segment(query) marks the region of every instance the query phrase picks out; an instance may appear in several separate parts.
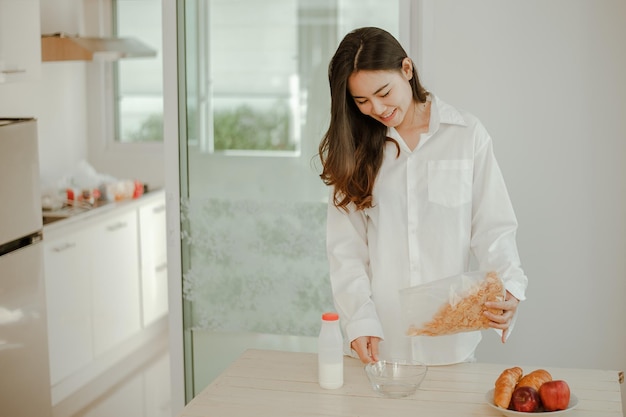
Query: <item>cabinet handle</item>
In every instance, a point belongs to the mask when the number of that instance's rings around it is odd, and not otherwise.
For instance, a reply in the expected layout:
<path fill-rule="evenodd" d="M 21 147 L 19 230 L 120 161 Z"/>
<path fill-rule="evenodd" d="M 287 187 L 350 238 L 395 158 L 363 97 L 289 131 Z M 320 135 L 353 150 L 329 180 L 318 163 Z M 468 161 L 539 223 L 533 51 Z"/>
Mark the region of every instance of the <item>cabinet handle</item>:
<path fill-rule="evenodd" d="M 28 72 L 24 69 L 12 69 L 10 70 L 4 70 L 0 71 L 0 73 L 5 74 L 13 74 L 24 73 Z"/>
<path fill-rule="evenodd" d="M 57 253 L 62 252 L 66 250 L 70 249 L 76 246 L 76 243 L 74 242 L 67 242 L 63 244 L 52 248 L 52 251 Z"/>
<path fill-rule="evenodd" d="M 162 272 L 162 271 L 167 269 L 167 262 L 166 262 L 159 265 L 155 268 L 155 270 L 157 273 Z"/>
<path fill-rule="evenodd" d="M 154 214 L 156 214 L 162 212 L 166 209 L 166 206 L 164 204 L 156 207 L 152 210 Z"/>
<path fill-rule="evenodd" d="M 106 227 L 106 230 L 112 232 L 126 227 L 128 223 L 121 221 L 118 222 L 113 224 Z"/>

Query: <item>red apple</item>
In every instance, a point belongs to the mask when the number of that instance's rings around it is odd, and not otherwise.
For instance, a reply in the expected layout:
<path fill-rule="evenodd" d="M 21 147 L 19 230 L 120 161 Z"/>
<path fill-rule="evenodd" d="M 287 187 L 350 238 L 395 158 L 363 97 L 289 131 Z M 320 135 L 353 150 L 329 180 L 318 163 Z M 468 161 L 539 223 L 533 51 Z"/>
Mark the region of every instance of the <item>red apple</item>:
<path fill-rule="evenodd" d="M 512 395 L 511 400 L 510 406 L 513 410 L 523 412 L 534 412 L 539 410 L 541 404 L 541 400 L 537 391 L 533 387 L 523 386 L 515 389 Z"/>
<path fill-rule="evenodd" d="M 570 397 L 570 390 L 567 382 L 560 380 L 553 380 L 542 384 L 539 389 L 539 394 L 544 407 L 546 411 L 553 411 L 566 409 L 569 403 Z"/>

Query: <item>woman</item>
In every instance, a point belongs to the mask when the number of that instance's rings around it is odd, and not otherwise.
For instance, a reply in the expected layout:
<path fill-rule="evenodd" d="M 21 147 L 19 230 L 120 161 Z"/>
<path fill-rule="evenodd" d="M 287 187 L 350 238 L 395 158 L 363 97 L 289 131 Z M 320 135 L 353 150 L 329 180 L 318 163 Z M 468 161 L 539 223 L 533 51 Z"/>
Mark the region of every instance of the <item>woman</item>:
<path fill-rule="evenodd" d="M 420 83 L 413 63 L 397 40 L 385 30 L 370 27 L 354 30 L 343 39 L 329 65 L 331 100 L 330 126 L 319 146 L 323 181 L 332 187 L 327 220 L 327 248 L 334 301 L 341 318 L 347 353 L 356 354 L 365 363 L 388 357 L 410 358 L 434 365 L 471 361 L 481 337 L 480 331 L 433 337 L 421 336 L 407 337 L 401 314 L 398 290 L 468 271 L 473 254 L 479 271 L 497 271 L 507 290 L 505 301 L 485 304 L 487 308 L 502 309 L 501 316 L 486 312 L 491 327 L 500 331 L 503 344 L 512 327 L 519 301 L 524 299 L 528 280 L 521 268 L 515 240 L 517 221 L 500 171 L 492 151 L 492 141 L 486 130 L 474 116 L 451 106 L 424 89 Z"/>

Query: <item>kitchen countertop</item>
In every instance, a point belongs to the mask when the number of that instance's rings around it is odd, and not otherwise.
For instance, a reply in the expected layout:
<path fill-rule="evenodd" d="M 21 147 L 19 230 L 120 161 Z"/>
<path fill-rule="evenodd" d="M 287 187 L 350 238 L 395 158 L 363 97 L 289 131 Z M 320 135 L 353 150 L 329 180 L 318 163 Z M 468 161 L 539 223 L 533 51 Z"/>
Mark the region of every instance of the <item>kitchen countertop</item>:
<path fill-rule="evenodd" d="M 381 398 L 373 392 L 359 360 L 346 357 L 344 363 L 344 386 L 336 390 L 327 390 L 320 388 L 317 382 L 317 354 L 259 350 L 247 350 L 180 412 L 177 417 L 204 417 L 213 416 L 228 417 L 253 416 L 257 417 L 342 416 L 376 417 L 385 416 L 403 417 L 428 416 L 503 416 L 500 412 L 486 404 L 485 395 L 503 370 L 514 365 L 471 363 L 430 367 L 426 377 L 417 393 L 410 397 L 398 399 Z M 579 400 L 578 406 L 566 415 L 574 417 L 623 417 L 620 387 L 620 376 L 618 371 L 545 367 L 557 379 L 566 380 Z M 527 372 L 540 367 L 520 366 Z"/>
<path fill-rule="evenodd" d="M 64 208 L 61 212 L 57 211 L 43 211 L 43 218 L 44 232 L 52 232 L 62 228 L 80 223 L 86 220 L 92 219 L 93 217 L 115 212 L 121 209 L 134 209 L 139 206 L 159 198 L 163 198 L 164 193 L 164 189 L 156 189 L 150 191 L 135 199 L 129 199 L 113 202 L 99 202 L 88 208 L 80 208 L 74 209 L 70 207 Z"/>

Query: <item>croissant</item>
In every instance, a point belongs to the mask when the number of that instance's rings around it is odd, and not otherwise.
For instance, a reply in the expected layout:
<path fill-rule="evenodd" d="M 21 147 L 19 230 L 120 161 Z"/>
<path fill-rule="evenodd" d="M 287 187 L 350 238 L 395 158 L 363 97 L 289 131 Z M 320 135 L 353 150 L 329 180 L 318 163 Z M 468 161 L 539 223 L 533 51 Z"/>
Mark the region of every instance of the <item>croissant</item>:
<path fill-rule="evenodd" d="M 540 386 L 545 382 L 551 381 L 552 377 L 550 373 L 543 369 L 537 369 L 523 376 L 518 383 L 518 387 L 526 386 L 531 387 L 538 391 Z"/>
<path fill-rule="evenodd" d="M 494 403 L 499 407 L 506 409 L 508 408 L 514 390 L 519 380 L 522 378 L 523 372 L 522 368 L 518 367 L 512 367 L 504 370 L 495 382 L 494 397 Z"/>

